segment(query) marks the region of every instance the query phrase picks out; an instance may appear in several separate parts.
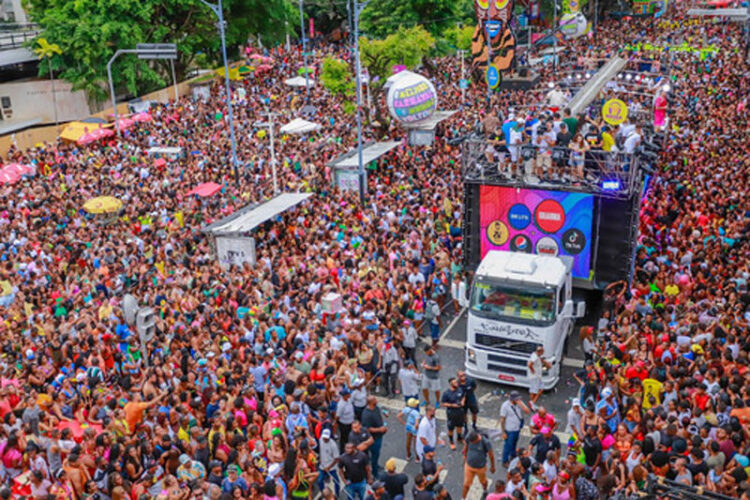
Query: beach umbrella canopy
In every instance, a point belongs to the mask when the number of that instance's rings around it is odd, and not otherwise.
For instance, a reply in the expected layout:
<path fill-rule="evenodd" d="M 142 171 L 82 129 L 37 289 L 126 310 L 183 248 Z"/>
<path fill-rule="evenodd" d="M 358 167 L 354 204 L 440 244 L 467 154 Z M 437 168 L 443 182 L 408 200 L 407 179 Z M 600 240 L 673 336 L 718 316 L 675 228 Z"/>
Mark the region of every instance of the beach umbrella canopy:
<path fill-rule="evenodd" d="M 220 191 L 222 186 L 214 182 L 207 182 L 199 185 L 190 190 L 187 194 L 190 195 L 197 195 L 203 197 L 209 197 L 215 194 Z"/>
<path fill-rule="evenodd" d="M 86 212 L 93 214 L 113 213 L 119 211 L 123 205 L 122 201 L 117 198 L 110 196 L 100 196 L 89 200 L 84 203 L 83 207 Z"/>
<path fill-rule="evenodd" d="M 118 123 L 121 130 L 126 130 L 131 127 L 132 127 L 135 122 L 132 118 L 120 118 L 119 120 L 118 118 Z"/>
<path fill-rule="evenodd" d="M 163 158 L 159 158 L 154 161 L 154 166 L 158 168 L 164 167 L 166 164 L 166 160 Z"/>
<path fill-rule="evenodd" d="M 35 175 L 35 169 L 33 166 L 16 163 L 12 163 L 7 165 L 2 168 L 3 171 L 8 171 L 17 173 L 19 176 L 30 175 Z"/>
<path fill-rule="evenodd" d="M 147 112 L 141 112 L 132 116 L 132 119 L 136 122 L 148 122 L 152 120 L 152 116 Z"/>
<path fill-rule="evenodd" d="M 87 132 L 81 136 L 80 137 L 76 142 L 79 145 L 87 145 L 97 141 L 97 137 L 96 137 L 92 134 Z"/>
<path fill-rule="evenodd" d="M 0 170 L 0 184 L 14 184 L 20 179 L 20 175 L 14 171 L 8 170 L 2 169 L 4 170 Z"/>

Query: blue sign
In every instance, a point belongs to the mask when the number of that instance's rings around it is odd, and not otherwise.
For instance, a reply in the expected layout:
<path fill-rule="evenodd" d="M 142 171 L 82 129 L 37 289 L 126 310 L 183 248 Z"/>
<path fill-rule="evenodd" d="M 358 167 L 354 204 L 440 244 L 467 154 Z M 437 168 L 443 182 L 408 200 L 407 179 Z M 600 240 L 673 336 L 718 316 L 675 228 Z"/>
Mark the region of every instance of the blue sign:
<path fill-rule="evenodd" d="M 459 84 L 459 88 L 464 89 L 468 89 L 469 87 L 469 81 L 466 79 L 460 79 Z"/>
<path fill-rule="evenodd" d="M 489 64 L 486 73 L 486 81 L 489 87 L 493 89 L 497 88 L 500 83 L 500 73 L 498 69 L 495 65 Z"/>
<path fill-rule="evenodd" d="M 513 229 L 520 230 L 524 230 L 531 222 L 531 212 L 526 205 L 519 203 L 514 205 L 509 209 L 508 218 L 508 222 Z"/>

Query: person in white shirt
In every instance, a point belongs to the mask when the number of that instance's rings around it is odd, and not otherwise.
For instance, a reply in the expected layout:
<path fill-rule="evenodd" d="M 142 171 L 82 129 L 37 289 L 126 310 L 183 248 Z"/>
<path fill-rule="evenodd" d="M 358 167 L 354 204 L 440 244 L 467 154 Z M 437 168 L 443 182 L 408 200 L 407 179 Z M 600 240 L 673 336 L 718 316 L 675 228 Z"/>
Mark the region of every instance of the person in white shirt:
<path fill-rule="evenodd" d="M 437 443 L 437 437 L 435 411 L 435 407 L 427 404 L 425 417 L 421 419 L 417 432 L 416 449 L 416 454 L 420 461 L 423 459 L 425 446 L 435 447 Z"/>
<path fill-rule="evenodd" d="M 635 150 L 640 144 L 642 140 L 642 130 L 640 125 L 636 125 L 634 131 L 629 134 L 625 140 L 624 147 L 624 152 L 627 154 L 634 154 Z"/>
<path fill-rule="evenodd" d="M 529 378 L 529 390 L 530 398 L 529 402 L 532 409 L 536 409 L 536 403 L 542 392 L 542 373 L 543 367 L 551 368 L 551 364 L 543 358 L 544 352 L 544 347 L 540 344 L 528 360 Z"/>
<path fill-rule="evenodd" d="M 419 399 L 419 389 L 422 376 L 418 371 L 414 363 L 411 359 L 407 359 L 404 364 L 400 369 L 398 373 L 398 377 L 401 384 L 402 394 L 407 402 L 411 398 Z"/>

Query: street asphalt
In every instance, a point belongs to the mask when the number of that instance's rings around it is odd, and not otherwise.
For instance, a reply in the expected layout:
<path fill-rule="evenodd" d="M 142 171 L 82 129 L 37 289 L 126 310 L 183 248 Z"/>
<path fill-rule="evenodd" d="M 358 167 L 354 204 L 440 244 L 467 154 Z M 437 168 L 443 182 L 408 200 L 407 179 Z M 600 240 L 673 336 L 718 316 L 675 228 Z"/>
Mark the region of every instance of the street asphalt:
<path fill-rule="evenodd" d="M 501 463 L 503 442 L 499 429 L 499 409 L 512 390 L 520 391 L 524 400 L 528 403 L 528 392 L 524 389 L 498 383 L 478 381 L 477 395 L 480 408 L 478 429 L 485 432 L 490 438 L 496 458 L 497 469 L 495 474 L 487 474 L 490 479 L 505 479 L 506 472 Z M 566 417 L 579 386 L 572 376 L 582 366 L 584 357 L 577 334 L 572 334 L 568 342 L 567 355 L 564 360 L 560 380 L 555 388 L 543 394 L 537 404 L 545 406 L 560 422 L 558 436 L 564 445 L 569 437 L 564 431 L 566 424 Z M 422 470 L 413 459 L 407 463 L 405 447 L 406 437 L 404 428 L 395 417 L 405 405 L 402 396 L 388 398 L 380 398 L 380 404 L 386 415 L 388 430 L 383 443 L 380 467 L 392 456 L 396 459 L 398 470 L 403 470 L 411 479 Z M 448 380 L 464 367 L 464 347 L 466 339 L 466 312 L 462 311 L 459 315 L 449 319 L 440 340 L 438 353 L 441 359 L 441 381 L 443 389 L 448 386 Z M 461 499 L 464 465 L 460 446 L 453 452 L 447 445 L 437 447 L 436 458 L 446 469 L 441 480 L 454 500 Z M 593 305 L 586 316 L 578 325 L 595 324 L 597 301 L 596 294 L 588 294 L 586 306 Z M 482 496 L 482 490 L 476 478 L 467 498 L 477 500 Z M 444 410 L 437 411 L 438 433 L 446 431 Z M 528 446 L 531 437 L 527 427 L 521 435 L 519 446 Z M 407 492 L 408 498 L 413 484 L 410 480 Z"/>

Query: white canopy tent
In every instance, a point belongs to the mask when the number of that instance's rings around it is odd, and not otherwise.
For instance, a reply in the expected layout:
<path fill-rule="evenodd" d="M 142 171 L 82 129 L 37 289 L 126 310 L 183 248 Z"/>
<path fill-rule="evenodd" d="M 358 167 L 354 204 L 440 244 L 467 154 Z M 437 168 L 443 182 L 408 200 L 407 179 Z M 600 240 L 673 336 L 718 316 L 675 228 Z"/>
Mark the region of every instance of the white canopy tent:
<path fill-rule="evenodd" d="M 402 141 L 388 141 L 384 142 L 372 142 L 363 146 L 362 152 L 363 164 L 367 164 L 400 145 Z M 355 148 L 332 161 L 330 165 L 336 168 L 345 168 L 358 167 L 358 158 L 357 149 Z"/>
<path fill-rule="evenodd" d="M 215 250 L 220 264 L 225 267 L 242 266 L 245 262 L 254 265 L 256 261 L 256 248 L 255 239 L 247 235 L 262 224 L 311 197 L 313 193 L 283 193 L 264 203 L 246 207 L 231 215 L 207 226 L 202 229 L 203 232 L 211 234 L 215 239 Z"/>
<path fill-rule="evenodd" d="M 306 82 L 306 78 L 303 76 L 299 76 L 287 79 L 286 79 L 284 83 L 289 86 L 296 87 L 306 87 L 307 83 Z M 308 75 L 309 86 L 315 85 L 315 80 Z"/>
<path fill-rule="evenodd" d="M 359 163 L 357 149 L 355 148 L 330 162 L 329 166 L 333 167 L 335 185 L 342 190 L 358 190 L 360 182 L 358 168 Z M 370 142 L 363 145 L 362 152 L 362 161 L 363 167 L 401 144 L 401 141 L 389 141 L 385 142 Z M 367 169 L 365 169 L 365 180 L 364 185 L 367 185 Z"/>
<path fill-rule="evenodd" d="M 237 212 L 206 227 L 202 230 L 216 236 L 227 235 L 241 235 L 249 232 L 268 220 L 306 200 L 313 195 L 310 193 L 282 193 L 262 204 L 246 207 Z"/>
<path fill-rule="evenodd" d="M 303 134 L 315 131 L 320 129 L 322 125 L 315 123 L 300 118 L 296 118 L 287 124 L 281 127 L 280 132 L 290 134 Z"/>

